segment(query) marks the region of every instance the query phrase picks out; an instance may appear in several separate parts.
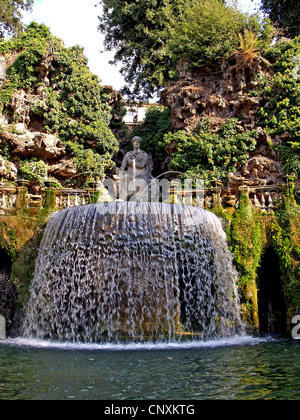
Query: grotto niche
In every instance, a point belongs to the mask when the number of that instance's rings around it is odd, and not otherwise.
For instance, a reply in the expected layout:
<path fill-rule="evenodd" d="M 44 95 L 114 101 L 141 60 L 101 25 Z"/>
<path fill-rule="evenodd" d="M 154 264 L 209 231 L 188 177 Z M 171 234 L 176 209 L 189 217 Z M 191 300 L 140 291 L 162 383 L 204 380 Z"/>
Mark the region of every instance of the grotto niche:
<path fill-rule="evenodd" d="M 281 277 L 281 272 L 278 257 L 273 247 L 267 247 L 262 257 L 260 268 L 258 270 L 258 304 L 260 328 L 261 333 L 274 334 L 282 334 L 286 333 L 286 312 L 284 295 Z"/>
<path fill-rule="evenodd" d="M 15 298 L 15 289 L 11 282 L 12 259 L 8 252 L 4 248 L 0 247 L 0 315 L 2 315 L 6 318 L 8 329 L 10 325 L 13 317 L 14 306 L 13 302 Z"/>

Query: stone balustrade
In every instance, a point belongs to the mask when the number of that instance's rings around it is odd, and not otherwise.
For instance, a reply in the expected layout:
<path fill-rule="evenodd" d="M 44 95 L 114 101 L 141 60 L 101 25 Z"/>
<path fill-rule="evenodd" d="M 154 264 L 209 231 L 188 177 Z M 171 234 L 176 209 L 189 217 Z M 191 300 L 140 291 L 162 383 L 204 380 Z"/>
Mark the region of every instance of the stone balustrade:
<path fill-rule="evenodd" d="M 7 210 L 12 209 L 14 209 L 16 204 L 17 198 L 17 188 L 13 187 L 0 186 L 0 212 L 3 213 Z"/>
<path fill-rule="evenodd" d="M 59 209 L 63 209 L 71 207 L 74 207 L 82 205 L 89 204 L 92 202 L 90 193 L 88 190 L 72 189 L 59 189 L 61 190 L 57 190 L 56 197 L 56 207 Z"/>
<path fill-rule="evenodd" d="M 266 186 L 254 188 L 249 188 L 249 196 L 252 206 L 263 210 L 264 211 L 272 211 L 282 204 L 283 186 L 279 185 L 272 186 Z"/>
<path fill-rule="evenodd" d="M 182 190 L 170 189 L 170 193 L 173 198 L 172 202 L 191 205 L 198 206 L 208 209 L 221 206 L 225 207 L 232 207 L 237 208 L 239 205 L 239 199 L 238 195 L 225 195 L 220 185 L 217 186 L 209 189 L 197 190 L 198 189 L 190 190 Z M 276 210 L 282 203 L 283 195 L 287 188 L 287 184 L 282 184 L 280 185 L 256 186 L 249 187 L 247 186 L 242 186 L 238 189 L 248 195 L 251 203 L 252 207 L 269 212 Z M 293 193 L 297 201 L 300 201 L 300 185 Z"/>
<path fill-rule="evenodd" d="M 16 210 L 25 209 L 36 209 L 37 211 L 43 208 L 48 208 L 60 210 L 64 209 L 98 202 L 101 191 L 94 189 L 64 189 L 46 188 L 41 195 L 33 195 L 28 193 L 28 185 L 23 181 L 19 181 L 16 187 L 10 186 L 0 185 L 0 214 L 9 214 Z M 237 208 L 239 204 L 239 198 L 235 195 L 226 195 L 219 184 L 214 187 L 206 189 L 181 189 L 174 187 L 170 187 L 170 202 L 196 206 L 209 209 L 219 206 Z M 244 186 L 240 187 L 249 197 L 252 206 L 267 212 L 273 211 L 282 204 L 283 193 L 287 190 L 286 184 L 281 185 L 259 186 Z M 300 201 L 300 185 L 293 192 L 297 201 Z"/>

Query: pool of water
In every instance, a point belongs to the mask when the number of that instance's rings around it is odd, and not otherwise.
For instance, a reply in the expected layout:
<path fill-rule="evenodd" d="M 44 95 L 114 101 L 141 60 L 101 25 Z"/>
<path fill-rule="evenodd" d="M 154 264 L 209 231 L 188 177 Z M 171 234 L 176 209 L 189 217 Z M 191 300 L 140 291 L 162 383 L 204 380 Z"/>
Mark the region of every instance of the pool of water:
<path fill-rule="evenodd" d="M 19 339 L 0 341 L 0 399 L 19 400 L 63 400 L 67 399 L 88 400 L 169 400 L 248 399 L 300 399 L 300 341 L 289 339 L 238 337 L 233 339 L 203 343 L 187 342 L 183 344 L 166 344 L 96 345 L 90 344 L 74 345 L 66 343 L 58 344 L 48 342 Z"/>

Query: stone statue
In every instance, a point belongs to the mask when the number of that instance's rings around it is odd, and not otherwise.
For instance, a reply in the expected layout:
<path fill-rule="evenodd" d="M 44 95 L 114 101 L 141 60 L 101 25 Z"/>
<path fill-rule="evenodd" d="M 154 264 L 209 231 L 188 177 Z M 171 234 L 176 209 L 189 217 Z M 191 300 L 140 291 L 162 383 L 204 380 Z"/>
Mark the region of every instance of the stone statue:
<path fill-rule="evenodd" d="M 138 189 L 139 180 L 145 181 L 146 188 L 151 182 L 152 178 L 151 172 L 153 168 L 152 157 L 145 152 L 141 150 L 140 145 L 142 141 L 140 137 L 134 137 L 132 140 L 133 151 L 128 152 L 125 156 L 122 163 L 121 167 L 121 171 L 127 171 L 128 191 L 129 195 L 134 194 L 138 192 L 137 187 Z"/>

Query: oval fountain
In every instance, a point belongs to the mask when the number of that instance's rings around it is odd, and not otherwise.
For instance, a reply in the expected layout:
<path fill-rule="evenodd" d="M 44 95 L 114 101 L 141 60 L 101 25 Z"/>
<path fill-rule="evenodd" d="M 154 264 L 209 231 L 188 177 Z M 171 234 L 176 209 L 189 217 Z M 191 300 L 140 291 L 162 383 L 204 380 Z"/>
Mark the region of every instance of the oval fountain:
<path fill-rule="evenodd" d="M 240 332 L 241 325 L 236 285 L 237 274 L 232 263 L 232 257 L 227 245 L 226 236 L 218 218 L 210 212 L 199 208 L 175 204 L 126 202 L 116 202 L 75 207 L 58 212 L 49 221 L 40 247 L 35 274 L 31 287 L 31 295 L 24 322 L 24 336 L 78 342 L 115 342 L 129 339 L 134 341 L 157 340 L 172 341 L 186 335 L 203 338 L 213 338 L 227 336 Z"/>
<path fill-rule="evenodd" d="M 227 336 L 241 332 L 242 326 L 240 318 L 236 284 L 237 276 L 227 244 L 226 237 L 219 220 L 214 214 L 198 207 L 156 202 L 142 202 L 156 195 L 159 189 L 153 182 L 151 157 L 140 149 L 141 138 L 134 137 L 132 141 L 133 151 L 126 153 L 120 171 L 128 170 L 125 177 L 127 190 L 130 197 L 129 201 L 96 204 L 67 209 L 54 214 L 47 226 L 40 248 L 23 326 L 23 336 L 41 339 L 52 339 L 61 341 L 86 342 L 150 341 L 165 340 L 169 342 L 183 337 L 212 338 Z M 124 183 L 120 182 L 123 191 Z"/>

